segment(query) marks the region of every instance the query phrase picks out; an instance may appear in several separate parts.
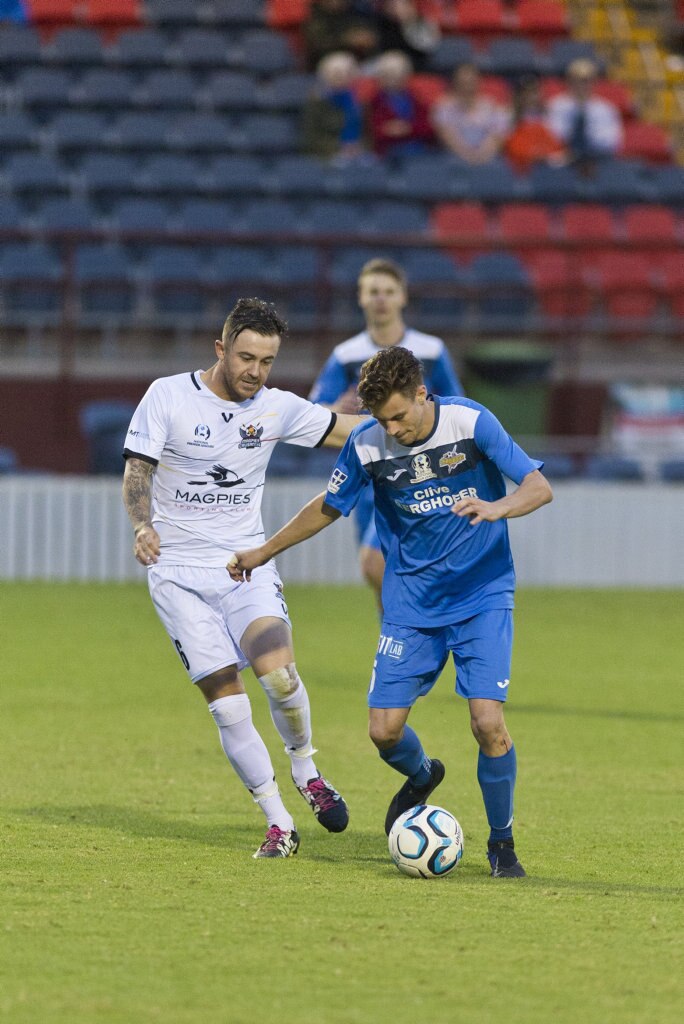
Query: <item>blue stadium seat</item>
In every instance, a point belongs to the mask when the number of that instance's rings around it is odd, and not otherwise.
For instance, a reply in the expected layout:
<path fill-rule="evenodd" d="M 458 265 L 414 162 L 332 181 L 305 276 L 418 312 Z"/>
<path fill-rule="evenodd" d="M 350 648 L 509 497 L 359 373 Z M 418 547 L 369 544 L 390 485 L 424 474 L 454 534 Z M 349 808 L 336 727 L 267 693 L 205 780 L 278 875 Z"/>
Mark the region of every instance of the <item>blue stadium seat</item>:
<path fill-rule="evenodd" d="M 371 204 L 361 201 L 345 200 L 317 199 L 309 202 L 306 206 L 305 219 L 301 226 L 304 231 L 315 234 L 368 234 L 374 230 L 374 226 L 371 220 L 374 210 Z"/>
<path fill-rule="evenodd" d="M 330 173 L 325 165 L 314 157 L 302 155 L 282 156 L 275 161 L 273 168 L 273 190 L 285 195 L 294 195 L 318 197 L 325 193 L 327 183 Z"/>
<path fill-rule="evenodd" d="M 428 62 L 428 71 L 450 75 L 458 64 L 474 61 L 475 54 L 472 43 L 467 37 L 445 35 L 434 51 L 430 54 Z"/>
<path fill-rule="evenodd" d="M 130 198 L 120 199 L 111 210 L 110 217 L 113 227 L 119 231 L 166 231 L 170 224 L 171 216 L 168 205 L 159 200 L 135 196 Z"/>
<path fill-rule="evenodd" d="M 600 481 L 640 481 L 644 479 L 643 468 L 637 460 L 614 455 L 599 454 L 588 457 L 584 472 L 586 479 Z"/>
<path fill-rule="evenodd" d="M 114 50 L 113 57 L 114 61 L 123 66 L 134 68 L 141 68 L 162 67 L 169 63 L 167 59 L 168 39 L 162 31 L 150 28 L 146 29 L 125 29 L 118 37 Z"/>
<path fill-rule="evenodd" d="M 125 110 L 115 121 L 107 135 L 109 145 L 121 150 L 136 152 L 163 152 L 167 147 L 173 123 L 173 115 L 167 111 L 135 111 Z"/>
<path fill-rule="evenodd" d="M 2 295 L 5 315 L 10 322 L 14 320 L 14 314 L 19 314 L 18 320 L 28 322 L 44 319 L 47 314 L 55 314 L 60 309 L 62 267 L 53 250 L 42 241 L 4 244 L 0 258 L 0 291 Z"/>
<path fill-rule="evenodd" d="M 397 197 L 404 197 L 409 200 L 444 201 L 464 199 L 470 195 L 471 183 L 468 165 L 454 156 L 439 153 L 411 157 L 401 161 L 397 173 L 392 175 L 388 181 L 388 192 Z"/>
<path fill-rule="evenodd" d="M 230 151 L 233 147 L 233 130 L 230 120 L 222 115 L 207 113 L 195 113 L 180 116 L 174 122 L 168 134 L 168 144 L 170 149 L 193 153 L 211 154 Z"/>
<path fill-rule="evenodd" d="M 290 233 L 302 230 L 302 220 L 301 213 L 294 204 L 284 200 L 267 198 L 248 202 L 245 207 L 239 229 L 255 233 L 264 233 L 279 232 Z"/>
<path fill-rule="evenodd" d="M 162 26 L 166 28 L 176 29 L 201 24 L 204 6 L 196 3 L 188 4 L 186 0 L 145 0 L 145 12 L 148 22 L 155 26 Z"/>
<path fill-rule="evenodd" d="M 257 27 L 263 25 L 266 17 L 266 8 L 264 0 L 214 0 L 209 6 L 204 16 L 206 21 L 221 26 Z"/>
<path fill-rule="evenodd" d="M 483 325 L 503 328 L 516 325 L 531 312 L 533 304 L 532 286 L 527 270 L 517 257 L 508 252 L 491 252 L 475 256 L 469 271 L 476 294 L 476 304 Z"/>
<path fill-rule="evenodd" d="M 652 181 L 655 191 L 657 201 L 669 205 L 680 207 L 684 206 L 684 167 L 671 165 L 652 169 Z"/>
<path fill-rule="evenodd" d="M 231 47 L 227 37 L 223 34 L 212 29 L 202 28 L 190 28 L 182 31 L 178 34 L 173 47 L 169 52 L 169 58 L 181 67 L 203 69 L 226 67 Z"/>
<path fill-rule="evenodd" d="M 10 193 L 27 196 L 66 193 L 69 187 L 68 173 L 60 162 L 53 157 L 36 153 L 14 153 L 7 160 L 3 172 Z"/>
<path fill-rule="evenodd" d="M 275 252 L 275 278 L 280 285 L 300 285 L 304 284 L 317 285 L 321 266 L 321 259 L 318 252 L 315 248 L 306 246 L 286 246 L 279 247 Z"/>
<path fill-rule="evenodd" d="M 576 460 L 570 455 L 562 453 L 535 453 L 533 457 L 544 462 L 542 472 L 545 477 L 552 480 L 564 480 L 578 477 L 579 472 Z"/>
<path fill-rule="evenodd" d="M 40 142 L 38 134 L 39 127 L 33 119 L 25 112 L 19 111 L 15 112 L 0 112 L 0 153 L 6 155 L 8 152 L 35 148 Z"/>
<path fill-rule="evenodd" d="M 128 427 L 135 409 L 135 404 L 127 400 L 107 399 L 98 399 L 87 403 L 79 410 L 79 425 L 88 445 L 88 472 L 97 475 L 121 475 L 124 467 L 123 455 Z"/>
<path fill-rule="evenodd" d="M 347 246 L 334 249 L 332 256 L 332 261 L 330 269 L 330 279 L 335 285 L 353 288 L 356 284 L 361 269 L 368 260 L 375 257 L 395 259 L 402 264 L 406 253 L 396 253 L 390 250 L 379 250 L 375 247 Z"/>
<path fill-rule="evenodd" d="M 195 107 L 197 86 L 192 75 L 179 69 L 153 69 L 134 90 L 131 101 L 138 107 L 154 109 L 186 109 Z"/>
<path fill-rule="evenodd" d="M 128 109 L 135 84 L 135 79 L 131 74 L 124 70 L 110 68 L 95 68 L 85 73 L 78 83 L 74 85 L 69 94 L 69 102 L 71 106 L 100 108 L 119 111 Z"/>
<path fill-rule="evenodd" d="M 58 230 L 89 230 L 97 227 L 98 215 L 89 203 L 84 199 L 61 197 L 52 197 L 42 202 L 34 213 L 34 218 L 38 227 L 43 231 Z"/>
<path fill-rule="evenodd" d="M 101 316 L 119 320 L 129 317 L 134 307 L 135 299 L 134 270 L 129 253 L 119 245 L 107 244 L 83 244 L 76 249 L 74 273 L 80 300 L 81 320 L 84 324 L 91 323 L 99 324 Z"/>
<path fill-rule="evenodd" d="M 262 160 L 254 156 L 243 154 L 231 154 L 214 157 L 205 168 L 207 190 L 215 195 L 224 195 L 230 197 L 237 195 L 251 195 L 264 191 L 267 172 Z"/>
<path fill-rule="evenodd" d="M 229 233 L 237 230 L 240 222 L 239 210 L 235 202 L 203 198 L 191 198 L 182 203 L 178 212 L 177 217 L 179 226 L 186 231 L 212 234 L 221 233 Z"/>
<path fill-rule="evenodd" d="M 19 460 L 16 451 L 10 447 L 4 446 L 0 446 L 0 474 L 4 475 L 12 473 L 19 468 Z"/>
<path fill-rule="evenodd" d="M 207 108 L 233 110 L 241 112 L 258 106 L 258 91 L 256 81 L 250 74 L 240 71 L 222 70 L 209 75 L 205 83 L 198 91 L 197 95 L 198 103 Z"/>
<path fill-rule="evenodd" d="M 504 158 L 497 158 L 485 164 L 468 167 L 467 174 L 470 184 L 469 195 L 473 198 L 486 202 L 505 202 L 513 200 L 523 200 L 531 198 L 531 186 L 528 179 L 515 173 Z"/>
<path fill-rule="evenodd" d="M 622 160 L 599 161 L 591 184 L 597 199 L 602 202 L 611 203 L 621 203 L 651 201 L 655 199 L 656 187 L 651 183 L 649 171 L 638 161 Z"/>
<path fill-rule="evenodd" d="M 108 123 L 104 114 L 91 111 L 67 110 L 57 114 L 47 127 L 46 132 L 53 146 L 62 153 L 73 153 L 96 149 L 101 145 L 107 131 Z"/>
<path fill-rule="evenodd" d="M 175 246 L 165 246 L 151 249 L 147 263 L 143 269 L 143 273 L 149 280 L 155 314 L 163 317 L 180 315 L 185 316 L 198 316 L 204 312 L 206 297 L 207 269 L 203 264 L 198 253 L 189 247 Z"/>
<path fill-rule="evenodd" d="M 249 152 L 268 153 L 296 152 L 300 144 L 300 132 L 295 120 L 286 114 L 248 113 L 241 117 L 236 124 L 234 139 L 235 148 Z"/>
<path fill-rule="evenodd" d="M 590 183 L 584 176 L 580 176 L 575 169 L 568 167 L 553 167 L 543 164 L 535 164 L 530 172 L 528 179 L 531 191 L 531 198 L 536 202 L 558 204 L 581 201 L 591 198 L 592 192 Z"/>
<path fill-rule="evenodd" d="M 478 64 L 483 72 L 503 76 L 511 80 L 526 74 L 546 75 L 551 72 L 551 64 L 547 57 L 537 49 L 529 39 L 523 38 L 507 38 L 493 41 L 486 53 L 478 57 Z"/>
<path fill-rule="evenodd" d="M 684 483 L 684 458 L 673 458 L 661 462 L 659 469 L 661 479 L 666 482 L 679 483 Z"/>
<path fill-rule="evenodd" d="M 40 39 L 36 30 L 32 26 L 4 24 L 0 36 L 0 67 L 9 70 L 16 68 L 26 69 L 30 64 L 40 64 L 43 58 Z"/>
<path fill-rule="evenodd" d="M 388 193 L 388 186 L 390 174 L 385 163 L 379 162 L 353 163 L 347 166 L 330 168 L 326 176 L 326 191 L 332 195 L 344 197 L 386 197 Z"/>
<path fill-rule="evenodd" d="M 135 191 L 134 179 L 138 171 L 139 160 L 130 155 L 97 153 L 86 155 L 80 165 L 79 170 L 79 176 L 83 189 L 92 195 L 107 195 L 110 199 Z"/>
<path fill-rule="evenodd" d="M 211 250 L 210 257 L 210 269 L 212 280 L 216 283 L 227 283 L 232 284 L 244 282 L 256 286 L 271 282 L 273 278 L 273 265 L 271 255 L 272 250 L 268 247 L 240 246 L 218 246 Z"/>
<path fill-rule="evenodd" d="M 0 196 L 0 229 L 21 227 L 26 219 L 26 214 L 23 208 L 15 198 L 7 196 Z"/>
<path fill-rule="evenodd" d="M 21 106 L 35 108 L 39 110 L 64 107 L 68 105 L 73 82 L 72 75 L 62 69 L 57 69 L 41 67 L 30 67 L 19 73 L 14 84 L 17 101 Z"/>
<path fill-rule="evenodd" d="M 467 307 L 466 289 L 469 279 L 467 273 L 445 254 L 431 249 L 408 250 L 403 261 L 403 266 L 408 278 L 411 298 L 411 308 L 415 310 L 422 323 L 429 325 L 434 329 L 445 326 L 455 326 L 464 317 Z"/>
<path fill-rule="evenodd" d="M 43 53 L 44 59 L 51 64 L 68 68 L 101 65 L 104 59 L 103 49 L 99 33 L 93 29 L 85 27 L 68 27 L 58 30 Z"/>
<path fill-rule="evenodd" d="M 265 109 L 274 110 L 301 110 L 312 91 L 315 80 L 313 75 L 297 72 L 285 72 L 271 78 L 258 92 L 257 101 L 259 105 Z"/>
<path fill-rule="evenodd" d="M 168 155 L 154 156 L 145 161 L 135 178 L 135 187 L 144 194 L 169 195 L 181 196 L 195 194 L 203 189 L 203 171 L 200 165 L 187 156 Z"/>
<path fill-rule="evenodd" d="M 559 39 L 552 44 L 549 56 L 549 73 L 558 76 L 563 76 L 567 70 L 568 65 L 577 58 L 587 58 L 592 60 L 602 73 L 605 69 L 605 63 L 597 53 L 592 43 L 573 39 Z"/>
<path fill-rule="evenodd" d="M 273 75 L 297 69 L 294 55 L 285 38 L 277 32 L 266 29 L 256 29 L 244 33 L 241 39 L 236 57 L 244 68 L 261 75 Z"/>
<path fill-rule="evenodd" d="M 405 201 L 379 200 L 373 204 L 370 214 L 372 224 L 370 229 L 381 234 L 406 233 L 423 233 L 427 231 L 428 219 L 425 207 L 419 203 L 410 203 Z"/>

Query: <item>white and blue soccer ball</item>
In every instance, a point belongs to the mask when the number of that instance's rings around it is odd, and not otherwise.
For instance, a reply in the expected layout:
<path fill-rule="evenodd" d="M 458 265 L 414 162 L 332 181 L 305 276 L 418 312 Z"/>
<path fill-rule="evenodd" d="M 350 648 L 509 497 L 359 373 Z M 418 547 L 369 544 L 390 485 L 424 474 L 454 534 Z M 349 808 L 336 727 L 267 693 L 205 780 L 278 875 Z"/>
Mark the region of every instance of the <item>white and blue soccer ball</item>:
<path fill-rule="evenodd" d="M 463 851 L 463 834 L 459 823 L 449 811 L 435 805 L 418 805 L 401 814 L 394 823 L 389 834 L 389 849 L 392 859 L 399 870 L 410 876 L 428 878 L 441 878 L 450 873 L 460 862 Z"/>

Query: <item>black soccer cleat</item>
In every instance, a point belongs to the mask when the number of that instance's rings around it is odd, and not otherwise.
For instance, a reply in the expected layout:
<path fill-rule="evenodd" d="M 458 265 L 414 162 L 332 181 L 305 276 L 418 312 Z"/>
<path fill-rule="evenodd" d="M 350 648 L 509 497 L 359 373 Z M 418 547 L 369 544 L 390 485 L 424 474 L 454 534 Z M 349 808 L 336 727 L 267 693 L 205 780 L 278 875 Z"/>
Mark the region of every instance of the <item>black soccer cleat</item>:
<path fill-rule="evenodd" d="M 488 844 L 487 855 L 491 869 L 491 877 L 504 878 L 513 878 L 526 877 L 526 873 L 515 853 L 513 840 L 504 840 Z"/>
<path fill-rule="evenodd" d="M 385 831 L 388 836 L 392 826 L 399 816 L 414 806 L 427 803 L 427 799 L 443 780 L 445 775 L 445 768 L 442 762 L 437 759 L 432 759 L 430 781 L 422 787 L 414 786 L 408 779 L 391 800 L 385 820 Z"/>
<path fill-rule="evenodd" d="M 318 822 L 330 832 L 337 833 L 344 831 L 348 825 L 349 815 L 346 803 L 334 786 L 319 774 L 316 778 L 312 779 L 303 787 L 297 786 L 298 790 L 310 806 Z"/>

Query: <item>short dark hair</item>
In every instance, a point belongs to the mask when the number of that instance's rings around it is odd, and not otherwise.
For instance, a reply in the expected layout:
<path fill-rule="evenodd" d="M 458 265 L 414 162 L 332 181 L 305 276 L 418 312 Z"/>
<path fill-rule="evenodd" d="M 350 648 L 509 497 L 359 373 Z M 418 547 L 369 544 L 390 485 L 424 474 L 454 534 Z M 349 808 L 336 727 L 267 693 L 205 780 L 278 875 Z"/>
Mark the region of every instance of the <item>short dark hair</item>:
<path fill-rule="evenodd" d="M 287 322 L 281 318 L 273 304 L 258 298 L 240 298 L 228 315 L 224 324 L 222 335 L 223 343 L 232 343 L 243 330 L 249 329 L 262 336 L 267 337 L 275 335 L 282 339 L 286 335 L 288 328 Z"/>
<path fill-rule="evenodd" d="M 363 364 L 360 375 L 360 380 L 357 391 L 364 407 L 371 411 L 386 402 L 392 394 L 399 393 L 413 398 L 423 382 L 423 364 L 407 349 L 396 345 L 381 350 Z"/>
<path fill-rule="evenodd" d="M 401 267 L 395 262 L 386 258 L 373 258 L 364 264 L 359 274 L 358 281 L 359 285 L 364 277 L 371 274 L 385 274 L 395 279 L 406 292 L 407 290 L 407 278 L 405 273 Z"/>

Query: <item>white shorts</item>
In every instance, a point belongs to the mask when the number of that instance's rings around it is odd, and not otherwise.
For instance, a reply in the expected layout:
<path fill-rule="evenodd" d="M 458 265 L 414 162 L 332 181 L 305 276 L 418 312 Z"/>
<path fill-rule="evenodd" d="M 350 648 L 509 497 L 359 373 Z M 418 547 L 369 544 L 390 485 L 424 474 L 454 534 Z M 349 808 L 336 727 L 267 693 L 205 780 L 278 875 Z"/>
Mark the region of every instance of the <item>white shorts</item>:
<path fill-rule="evenodd" d="M 154 566 L 148 570 L 148 585 L 155 608 L 193 683 L 224 667 L 234 665 L 241 669 L 249 663 L 240 648 L 239 642 L 248 626 L 260 617 L 276 617 L 291 625 L 283 594 L 283 587 L 274 564 L 270 562 L 254 570 L 250 582 L 235 583 L 224 567 L 209 568 L 176 566 Z"/>

